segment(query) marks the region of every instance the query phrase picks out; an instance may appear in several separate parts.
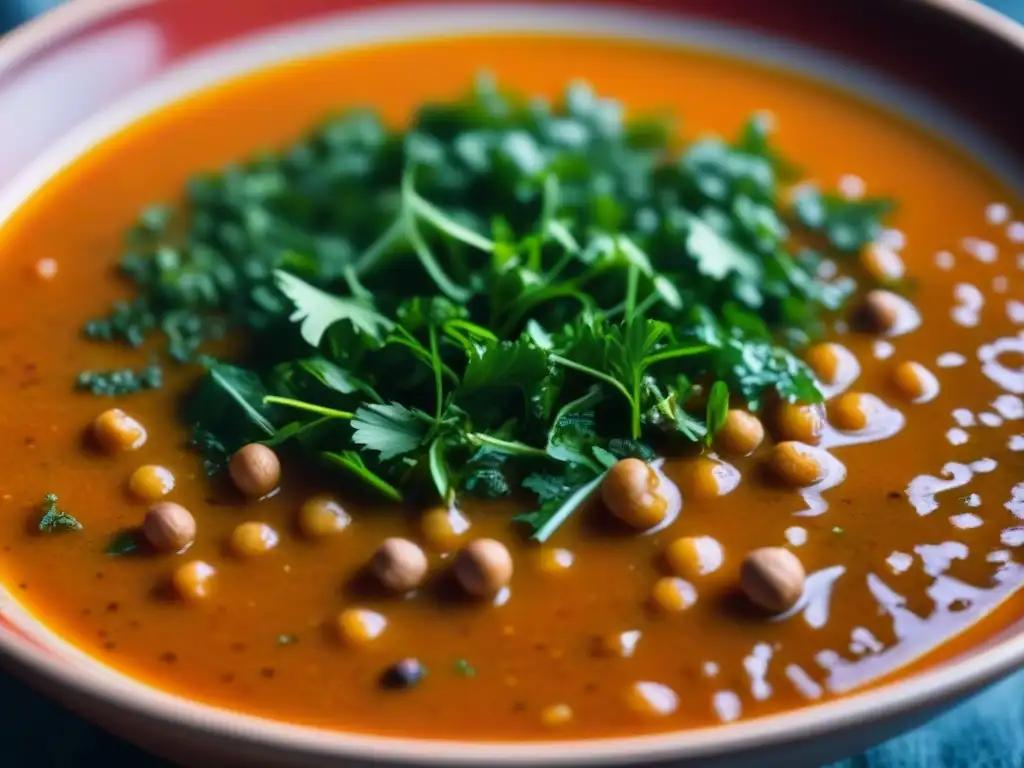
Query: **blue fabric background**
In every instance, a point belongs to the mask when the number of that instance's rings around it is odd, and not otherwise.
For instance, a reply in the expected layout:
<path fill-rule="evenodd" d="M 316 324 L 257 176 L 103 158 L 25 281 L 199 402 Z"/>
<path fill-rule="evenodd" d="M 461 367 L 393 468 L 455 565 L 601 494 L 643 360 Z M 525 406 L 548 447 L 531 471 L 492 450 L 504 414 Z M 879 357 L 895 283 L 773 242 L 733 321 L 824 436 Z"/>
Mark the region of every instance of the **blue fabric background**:
<path fill-rule="evenodd" d="M 1024 764 L 1024 672 L 1021 672 L 926 726 L 874 749 L 865 754 L 842 761 L 828 768 L 1022 768 Z M 142 768 L 170 768 L 165 762 L 151 757 L 67 713 L 18 681 L 0 675 L 0 765 L 6 768 L 126 765 Z M 55 0 L 0 0 L 0 32 L 55 4 Z M 1024 0 L 988 0 L 987 4 L 1024 23 Z"/>

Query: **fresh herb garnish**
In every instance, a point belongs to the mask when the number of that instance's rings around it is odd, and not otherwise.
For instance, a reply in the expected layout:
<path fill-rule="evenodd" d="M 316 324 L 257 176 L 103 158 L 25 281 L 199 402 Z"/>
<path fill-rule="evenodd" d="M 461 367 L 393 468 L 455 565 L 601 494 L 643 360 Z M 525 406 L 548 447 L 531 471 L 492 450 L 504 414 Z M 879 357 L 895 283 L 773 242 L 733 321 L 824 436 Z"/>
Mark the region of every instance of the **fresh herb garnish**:
<path fill-rule="evenodd" d="M 83 526 L 75 517 L 58 507 L 58 497 L 54 494 L 48 494 L 44 497 L 43 506 L 44 514 L 38 525 L 39 530 L 43 532 L 76 531 L 82 530 Z"/>
<path fill-rule="evenodd" d="M 188 409 L 194 440 L 212 473 L 243 443 L 257 441 L 302 454 L 386 499 L 452 500 L 459 492 L 492 498 L 529 491 L 539 507 L 517 518 L 536 540 L 545 540 L 586 500 L 610 465 L 626 455 L 650 459 L 681 444 L 710 444 L 733 399 L 758 410 L 769 396 L 812 403 L 822 399 L 813 375 L 795 354 L 851 294 L 850 279 L 823 280 L 816 271 L 821 261 L 855 250 L 878 234 L 889 201 L 848 201 L 803 185 L 792 195 L 796 171 L 772 146 L 769 121 L 755 115 L 732 142 L 706 138 L 677 153 L 671 126 L 663 121 L 623 121 L 621 106 L 576 83 L 557 107 L 506 94 L 485 78 L 466 99 L 423 107 L 407 130 L 392 130 L 370 112 L 337 117 L 293 146 L 191 181 L 183 208 L 150 207 L 133 230 L 121 265 L 141 293 L 86 329 L 87 336 L 139 344 L 153 332 L 163 332 L 172 358 L 197 360 L 207 371 Z M 255 354 L 235 366 L 203 356 L 202 343 L 232 327 L 246 330 Z"/>
<path fill-rule="evenodd" d="M 86 391 L 97 396 L 122 396 L 148 390 L 161 388 L 163 383 L 163 371 L 159 365 L 151 364 L 137 371 L 129 368 L 106 371 L 84 371 L 78 374 L 75 385 L 77 390 Z"/>
<path fill-rule="evenodd" d="M 456 674 L 465 677 L 475 677 L 477 673 L 476 668 L 471 665 L 466 659 L 460 658 L 455 661 L 453 667 Z"/>
<path fill-rule="evenodd" d="M 139 531 L 132 529 L 127 529 L 115 533 L 108 544 L 105 550 L 106 554 L 113 556 L 122 556 L 135 553 L 139 550 Z"/>

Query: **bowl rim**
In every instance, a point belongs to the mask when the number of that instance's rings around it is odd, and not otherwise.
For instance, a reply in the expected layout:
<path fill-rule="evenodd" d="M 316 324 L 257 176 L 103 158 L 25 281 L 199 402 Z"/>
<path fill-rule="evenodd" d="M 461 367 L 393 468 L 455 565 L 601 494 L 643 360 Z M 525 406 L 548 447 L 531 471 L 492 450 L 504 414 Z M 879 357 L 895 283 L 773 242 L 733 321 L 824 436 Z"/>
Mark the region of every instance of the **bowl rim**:
<path fill-rule="evenodd" d="M 73 654 L 89 658 L 92 664 L 71 664 L 16 629 L 12 632 L 0 631 L 0 661 L 30 681 L 41 682 L 46 690 L 68 690 L 81 705 L 105 707 L 124 714 L 128 722 L 146 722 L 186 729 L 197 735 L 278 756 L 285 754 L 342 759 L 359 759 L 403 765 L 515 765 L 546 766 L 582 764 L 602 765 L 718 756 L 728 753 L 748 752 L 849 729 L 947 701 L 976 690 L 1024 663 L 1024 633 L 1019 633 L 961 659 L 830 701 L 775 715 L 730 724 L 639 736 L 578 740 L 525 742 L 408 738 L 343 731 L 244 714 L 171 694 L 133 679 L 75 649 Z M 16 68 L 57 40 L 117 14 L 158 3 L 162 0 L 69 0 L 0 38 L 0 76 Z M 1008 44 L 1024 59 L 1024 27 L 1000 12 L 973 0 L 902 0 Z"/>

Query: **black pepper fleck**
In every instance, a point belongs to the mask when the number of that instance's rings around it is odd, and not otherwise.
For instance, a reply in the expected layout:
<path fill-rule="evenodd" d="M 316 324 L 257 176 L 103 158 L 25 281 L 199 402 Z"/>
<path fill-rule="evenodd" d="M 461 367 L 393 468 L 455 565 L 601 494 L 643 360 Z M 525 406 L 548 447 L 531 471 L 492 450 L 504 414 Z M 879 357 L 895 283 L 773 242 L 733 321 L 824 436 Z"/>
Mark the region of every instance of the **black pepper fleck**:
<path fill-rule="evenodd" d="M 381 677 L 381 686 L 387 689 L 409 689 L 415 687 L 422 681 L 426 674 L 426 670 L 419 660 L 414 658 L 405 658 L 390 666 L 384 671 Z"/>
<path fill-rule="evenodd" d="M 116 613 L 119 609 L 119 604 L 116 602 L 109 602 L 106 607 L 106 611 L 110 613 Z"/>
<path fill-rule="evenodd" d="M 171 651 L 167 651 L 160 655 L 160 660 L 168 664 L 172 664 L 178 662 L 178 656 L 175 652 Z"/>

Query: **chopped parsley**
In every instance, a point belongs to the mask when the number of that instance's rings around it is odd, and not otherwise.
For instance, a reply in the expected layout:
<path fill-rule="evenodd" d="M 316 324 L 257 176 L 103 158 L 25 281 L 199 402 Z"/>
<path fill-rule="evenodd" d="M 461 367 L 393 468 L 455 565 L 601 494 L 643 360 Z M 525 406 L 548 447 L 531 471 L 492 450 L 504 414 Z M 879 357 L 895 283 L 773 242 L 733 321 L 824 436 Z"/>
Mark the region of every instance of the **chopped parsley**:
<path fill-rule="evenodd" d="M 46 494 L 42 506 L 44 514 L 38 525 L 39 531 L 44 532 L 78 531 L 83 529 L 83 525 L 73 516 L 58 507 L 58 497 L 54 494 Z"/>
<path fill-rule="evenodd" d="M 84 371 L 78 374 L 75 385 L 77 390 L 88 392 L 97 396 L 118 397 L 147 390 L 160 389 L 163 384 L 163 370 L 158 364 L 151 364 L 137 371 L 129 368 L 106 371 Z"/>
<path fill-rule="evenodd" d="M 892 203 L 882 200 L 851 201 L 797 182 L 794 166 L 774 149 L 769 121 L 755 115 L 732 140 L 705 137 L 680 150 L 668 121 L 624 119 L 622 106 L 577 82 L 557 105 L 521 98 L 483 77 L 464 99 L 423 106 L 408 128 L 394 131 L 372 112 L 357 111 L 332 119 L 293 145 L 191 180 L 182 207 L 149 207 L 131 232 L 121 267 L 139 294 L 85 327 L 87 337 L 139 345 L 153 334 L 163 335 L 170 358 L 196 362 L 206 370 L 186 412 L 209 471 L 218 471 L 231 451 L 252 440 L 299 453 L 385 500 L 451 501 L 458 493 L 493 498 L 528 492 L 537 508 L 515 518 L 535 540 L 544 541 L 584 502 L 612 463 L 628 455 L 649 459 L 689 444 L 709 445 L 732 403 L 758 409 L 775 394 L 789 401 L 821 402 L 816 380 L 797 354 L 852 293 L 852 279 L 819 277 L 820 262 L 843 258 L 877 236 Z M 205 343 L 234 327 L 247 335 L 253 354 L 232 363 L 207 357 Z"/>
<path fill-rule="evenodd" d="M 467 677 L 476 677 L 477 671 L 465 658 L 460 658 L 455 661 L 453 667 L 455 673 L 460 676 Z"/>

